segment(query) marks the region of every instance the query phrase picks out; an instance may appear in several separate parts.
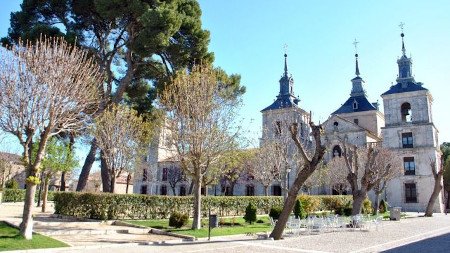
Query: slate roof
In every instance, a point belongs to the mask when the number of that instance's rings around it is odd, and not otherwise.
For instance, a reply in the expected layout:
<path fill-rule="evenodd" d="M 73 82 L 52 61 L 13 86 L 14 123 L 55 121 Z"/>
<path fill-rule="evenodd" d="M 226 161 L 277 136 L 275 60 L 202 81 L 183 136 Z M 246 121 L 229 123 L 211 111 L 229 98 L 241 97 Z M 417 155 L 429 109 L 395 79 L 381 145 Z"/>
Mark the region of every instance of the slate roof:
<path fill-rule="evenodd" d="M 260 112 L 262 112 L 270 110 L 285 108 L 297 107 L 298 100 L 296 98 L 292 99 L 292 98 L 293 97 L 284 95 L 285 96 L 277 96 L 277 99 L 269 106 L 265 108 Z"/>
<path fill-rule="evenodd" d="M 410 81 L 410 82 L 407 83 L 406 87 L 402 87 L 402 83 L 398 83 L 395 85 L 391 86 L 389 90 L 383 93 L 382 95 L 394 94 L 399 93 L 416 91 L 423 90 L 429 90 L 423 87 L 422 88 L 422 83 L 418 83 Z"/>
<path fill-rule="evenodd" d="M 377 110 L 375 106 L 368 101 L 366 96 L 362 95 L 360 96 L 351 96 L 339 109 L 332 113 L 333 114 L 349 113 L 366 111 Z M 356 99 L 358 105 L 357 109 L 353 109 L 353 103 Z"/>

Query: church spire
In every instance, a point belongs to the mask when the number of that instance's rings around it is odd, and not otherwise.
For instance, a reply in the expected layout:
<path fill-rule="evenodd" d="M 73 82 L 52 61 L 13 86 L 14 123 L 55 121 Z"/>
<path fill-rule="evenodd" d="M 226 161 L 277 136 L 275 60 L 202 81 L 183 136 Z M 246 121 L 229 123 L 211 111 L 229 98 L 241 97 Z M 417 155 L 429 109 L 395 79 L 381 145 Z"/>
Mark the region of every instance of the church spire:
<path fill-rule="evenodd" d="M 403 31 L 404 29 L 404 24 L 402 21 L 399 26 L 401 29 L 402 49 L 402 56 L 397 60 L 399 71 L 397 82 L 398 82 L 402 83 L 402 87 L 406 87 L 408 82 L 413 81 L 414 81 L 413 77 L 412 76 L 412 63 L 411 59 L 406 56 L 406 51 L 404 41 L 404 36 L 405 36 Z"/>
<path fill-rule="evenodd" d="M 363 88 L 363 80 L 360 76 L 359 66 L 358 62 L 358 58 L 359 56 L 357 52 L 357 45 L 359 42 L 355 39 L 353 43 L 353 44 L 355 48 L 355 73 L 356 77 L 351 80 L 352 82 L 352 87 L 351 94 L 349 94 L 353 97 L 360 96 L 366 96 L 365 90 Z"/>
<path fill-rule="evenodd" d="M 355 73 L 358 77 L 360 74 L 358 62 L 357 44 L 360 43 L 355 39 L 353 43 L 353 44 L 355 48 Z"/>
<path fill-rule="evenodd" d="M 288 76 L 287 60 L 287 55 L 285 52 L 284 57 L 285 57 L 284 66 L 284 75 L 287 76 Z"/>

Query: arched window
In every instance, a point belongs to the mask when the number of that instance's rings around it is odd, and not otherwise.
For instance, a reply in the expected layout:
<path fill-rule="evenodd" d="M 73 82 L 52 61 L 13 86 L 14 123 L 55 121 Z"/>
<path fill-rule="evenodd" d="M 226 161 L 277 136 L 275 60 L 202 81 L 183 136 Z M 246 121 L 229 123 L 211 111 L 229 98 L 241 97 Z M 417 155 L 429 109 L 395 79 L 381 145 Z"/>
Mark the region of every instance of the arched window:
<path fill-rule="evenodd" d="M 341 157 L 342 153 L 342 151 L 339 145 L 337 145 L 333 147 L 333 151 L 332 156 L 335 157 Z"/>
<path fill-rule="evenodd" d="M 411 106 L 410 104 L 406 102 L 401 105 L 401 109 L 402 121 L 405 122 L 411 122 Z"/>

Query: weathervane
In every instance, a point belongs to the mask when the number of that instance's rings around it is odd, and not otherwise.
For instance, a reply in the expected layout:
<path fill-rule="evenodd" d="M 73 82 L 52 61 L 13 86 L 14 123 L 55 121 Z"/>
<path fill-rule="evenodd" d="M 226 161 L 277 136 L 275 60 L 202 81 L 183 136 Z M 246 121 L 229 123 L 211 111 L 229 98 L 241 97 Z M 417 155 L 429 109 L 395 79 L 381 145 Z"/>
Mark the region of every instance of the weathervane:
<path fill-rule="evenodd" d="M 285 56 L 287 55 L 288 44 L 287 46 L 286 42 L 283 46 L 283 48 Z"/>
<path fill-rule="evenodd" d="M 400 22 L 399 26 L 401 29 L 402 34 L 403 32 L 405 23 L 401 22 Z"/>

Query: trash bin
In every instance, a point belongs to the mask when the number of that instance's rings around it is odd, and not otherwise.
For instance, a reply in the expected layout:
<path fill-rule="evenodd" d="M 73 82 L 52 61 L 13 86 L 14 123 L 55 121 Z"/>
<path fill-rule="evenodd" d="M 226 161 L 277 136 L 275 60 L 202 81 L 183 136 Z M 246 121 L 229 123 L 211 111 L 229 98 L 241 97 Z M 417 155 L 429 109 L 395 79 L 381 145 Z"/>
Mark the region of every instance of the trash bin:
<path fill-rule="evenodd" d="M 390 220 L 398 220 L 396 221 L 400 220 L 401 214 L 401 207 L 394 207 L 390 208 Z"/>
<path fill-rule="evenodd" d="M 218 216 L 216 214 L 213 214 L 209 215 L 209 225 L 211 228 L 215 228 L 218 227 Z"/>

